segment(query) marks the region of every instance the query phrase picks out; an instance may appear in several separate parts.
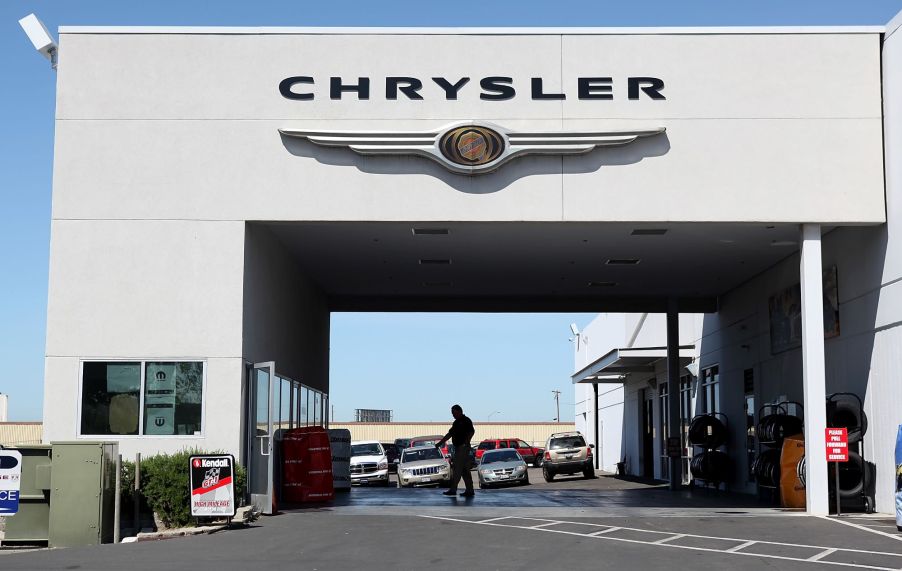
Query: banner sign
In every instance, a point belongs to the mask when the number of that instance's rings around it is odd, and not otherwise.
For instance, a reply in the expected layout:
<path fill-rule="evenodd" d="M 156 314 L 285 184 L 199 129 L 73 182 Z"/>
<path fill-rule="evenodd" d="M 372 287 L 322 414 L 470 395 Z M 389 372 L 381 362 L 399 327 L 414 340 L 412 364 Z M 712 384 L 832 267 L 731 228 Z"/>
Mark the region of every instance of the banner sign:
<path fill-rule="evenodd" d="M 14 515 L 18 512 L 19 504 L 22 456 L 18 451 L 8 450 L 0 450 L 0 516 L 9 516 Z"/>
<path fill-rule="evenodd" d="M 826 428 L 826 453 L 828 462 L 849 462 L 848 445 L 848 437 L 846 428 Z"/>
<path fill-rule="evenodd" d="M 177 434 L 174 428 L 175 416 L 176 392 L 176 363 L 151 363 L 147 364 L 146 381 L 145 406 L 145 435 L 168 435 Z"/>
<path fill-rule="evenodd" d="M 233 517 L 236 512 L 236 506 L 234 488 L 234 457 L 230 455 L 206 455 L 202 456 L 190 456 L 189 463 L 191 498 L 191 515 L 195 517 L 205 517 L 216 516 Z"/>

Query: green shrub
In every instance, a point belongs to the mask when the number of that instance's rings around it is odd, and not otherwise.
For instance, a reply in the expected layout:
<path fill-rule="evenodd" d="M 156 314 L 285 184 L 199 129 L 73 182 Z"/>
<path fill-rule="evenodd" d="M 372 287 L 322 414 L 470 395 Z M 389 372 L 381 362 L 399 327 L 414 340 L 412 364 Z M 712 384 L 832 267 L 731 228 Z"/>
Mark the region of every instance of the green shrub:
<path fill-rule="evenodd" d="M 120 473 L 120 500 L 123 505 L 133 501 L 135 470 L 135 464 L 134 462 L 122 459 Z"/>
<path fill-rule="evenodd" d="M 190 507 L 189 468 L 189 457 L 193 455 L 220 454 L 222 452 L 207 452 L 196 450 L 186 450 L 171 454 L 161 454 L 143 459 L 141 465 L 141 493 L 146 500 L 148 505 L 167 527 L 182 527 L 193 523 Z M 240 505 L 243 497 L 246 481 L 246 473 L 243 467 L 236 465 L 234 477 L 235 495 L 236 502 Z M 133 486 L 134 468 L 132 463 L 131 480 Z M 123 474 L 123 485 L 126 478 Z"/>

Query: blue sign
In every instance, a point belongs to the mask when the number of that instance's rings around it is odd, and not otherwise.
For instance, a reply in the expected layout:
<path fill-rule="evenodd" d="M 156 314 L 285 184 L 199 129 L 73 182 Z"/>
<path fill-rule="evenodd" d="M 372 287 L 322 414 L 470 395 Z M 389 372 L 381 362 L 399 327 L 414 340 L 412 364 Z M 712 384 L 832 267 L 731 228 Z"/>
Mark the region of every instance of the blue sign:
<path fill-rule="evenodd" d="M 20 489 L 22 456 L 18 451 L 6 450 L 0 451 L 0 516 L 9 516 L 17 513 L 19 506 Z"/>

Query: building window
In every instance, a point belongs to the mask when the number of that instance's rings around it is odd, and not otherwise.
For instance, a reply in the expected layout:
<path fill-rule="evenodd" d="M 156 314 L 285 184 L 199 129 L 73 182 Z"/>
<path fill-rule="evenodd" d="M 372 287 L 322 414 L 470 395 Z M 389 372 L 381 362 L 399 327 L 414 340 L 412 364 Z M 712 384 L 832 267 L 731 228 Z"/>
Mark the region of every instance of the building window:
<path fill-rule="evenodd" d="M 202 430 L 202 402 L 204 379 L 204 362 L 146 362 L 82 362 L 81 422 L 80 434 L 87 436 L 118 435 L 145 436 L 198 435 Z"/>
<path fill-rule="evenodd" d="M 701 379 L 702 407 L 704 414 L 708 414 L 720 412 L 720 397 L 719 366 L 713 366 L 703 370 Z"/>

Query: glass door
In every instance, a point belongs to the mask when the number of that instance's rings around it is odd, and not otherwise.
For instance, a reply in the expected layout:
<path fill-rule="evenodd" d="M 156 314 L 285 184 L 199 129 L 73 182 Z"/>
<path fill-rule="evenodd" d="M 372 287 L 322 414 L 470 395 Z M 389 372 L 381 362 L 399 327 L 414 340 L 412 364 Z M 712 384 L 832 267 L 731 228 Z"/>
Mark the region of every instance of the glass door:
<path fill-rule="evenodd" d="M 279 388 L 276 382 L 275 367 L 274 362 L 254 363 L 250 381 L 251 405 L 249 409 L 252 417 L 249 423 L 250 452 L 248 476 L 251 501 L 255 508 L 265 514 L 272 514 L 273 498 L 273 402 Z"/>

